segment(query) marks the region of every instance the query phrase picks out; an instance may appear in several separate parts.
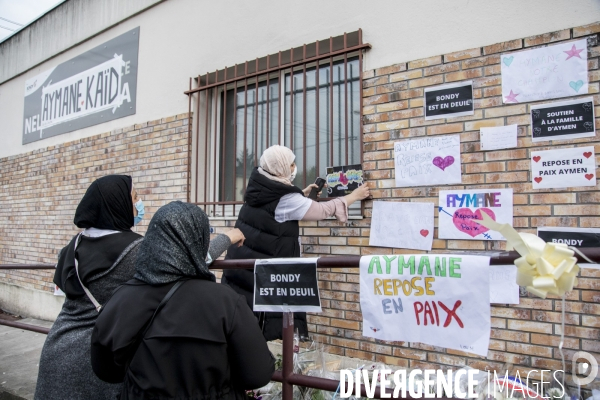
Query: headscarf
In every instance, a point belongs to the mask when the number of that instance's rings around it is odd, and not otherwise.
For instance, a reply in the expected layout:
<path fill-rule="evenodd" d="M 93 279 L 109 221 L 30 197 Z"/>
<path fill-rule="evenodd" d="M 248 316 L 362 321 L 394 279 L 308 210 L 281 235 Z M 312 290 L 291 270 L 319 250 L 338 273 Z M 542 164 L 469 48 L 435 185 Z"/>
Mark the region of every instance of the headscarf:
<path fill-rule="evenodd" d="M 132 180 L 131 176 L 123 175 L 108 175 L 98 179 L 91 184 L 77 207 L 74 219 L 74 224 L 80 228 L 93 228 L 122 231 L 130 231 L 134 223 L 134 217 L 131 193 L 132 189 Z"/>
<path fill-rule="evenodd" d="M 200 278 L 215 281 L 215 277 L 209 270 L 205 261 L 208 251 L 210 239 L 209 220 L 207 216 L 201 209 L 194 205 L 178 201 L 174 201 L 160 208 L 151 220 L 145 237 L 140 247 L 136 264 L 136 271 L 135 278 L 150 284 L 162 284 L 176 281 L 184 277 Z"/>
<path fill-rule="evenodd" d="M 273 180 L 289 185 L 294 185 L 289 179 L 291 175 L 291 165 L 295 159 L 294 153 L 287 147 L 279 145 L 273 145 L 264 151 L 260 159 L 258 171 L 263 175 Z"/>

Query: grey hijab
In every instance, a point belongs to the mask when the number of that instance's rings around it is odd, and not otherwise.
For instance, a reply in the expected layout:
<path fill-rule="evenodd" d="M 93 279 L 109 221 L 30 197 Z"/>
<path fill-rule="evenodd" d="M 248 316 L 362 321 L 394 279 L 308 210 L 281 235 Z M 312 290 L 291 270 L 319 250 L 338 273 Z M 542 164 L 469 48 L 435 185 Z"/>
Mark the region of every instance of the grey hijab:
<path fill-rule="evenodd" d="M 135 278 L 150 284 L 161 284 L 173 282 L 185 277 L 199 278 L 215 281 L 215 277 L 209 270 L 206 264 L 206 258 L 210 241 L 209 220 L 206 214 L 199 208 L 192 204 L 175 201 L 160 208 L 151 220 L 146 235 L 140 246 L 136 266 Z"/>

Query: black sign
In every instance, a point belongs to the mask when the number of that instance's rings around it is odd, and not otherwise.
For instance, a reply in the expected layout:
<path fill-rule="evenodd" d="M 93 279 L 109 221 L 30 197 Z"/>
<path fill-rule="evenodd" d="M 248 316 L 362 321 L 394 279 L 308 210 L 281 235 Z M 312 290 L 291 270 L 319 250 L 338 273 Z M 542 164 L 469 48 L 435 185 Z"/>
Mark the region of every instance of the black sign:
<path fill-rule="evenodd" d="M 532 106 L 531 111 L 532 140 L 535 142 L 559 139 L 571 139 L 584 137 L 595 136 L 594 113 L 594 108 L 593 97 L 573 101 L 569 101 L 538 106 Z"/>
<path fill-rule="evenodd" d="M 302 311 L 321 312 L 321 306 L 317 278 L 316 259 L 294 259 L 284 260 L 279 259 L 275 260 L 260 260 L 256 262 L 254 275 L 255 279 L 254 296 L 254 311 Z"/>
<path fill-rule="evenodd" d="M 592 247 L 600 247 L 600 232 L 594 232 L 591 230 L 581 229 L 570 231 L 562 231 L 548 230 L 541 228 L 538 231 L 538 236 L 546 242 L 549 243 L 562 243 L 570 246 L 579 248 Z"/>
<path fill-rule="evenodd" d="M 328 197 L 337 197 L 344 196 L 351 193 L 356 189 L 363 184 L 363 173 L 361 164 L 354 165 L 333 167 L 327 167 L 327 175 L 326 179 L 327 183 L 327 189 Z"/>
<path fill-rule="evenodd" d="M 26 81 L 25 90 L 22 144 L 25 144 L 135 114 L 137 85 L 138 55 L 140 28 L 137 27 L 30 79 Z"/>
<path fill-rule="evenodd" d="M 430 88 L 425 88 L 424 92 L 425 102 L 425 119 L 427 120 L 451 117 L 456 117 L 474 114 L 473 93 L 472 81 L 457 84 L 453 84 L 438 86 Z"/>

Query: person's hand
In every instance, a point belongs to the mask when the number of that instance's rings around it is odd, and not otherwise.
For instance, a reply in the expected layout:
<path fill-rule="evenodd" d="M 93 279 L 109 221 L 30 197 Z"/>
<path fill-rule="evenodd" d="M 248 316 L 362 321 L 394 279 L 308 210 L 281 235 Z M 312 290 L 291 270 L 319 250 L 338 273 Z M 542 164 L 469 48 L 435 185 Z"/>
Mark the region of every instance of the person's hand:
<path fill-rule="evenodd" d="M 231 243 L 233 244 L 237 243 L 238 247 L 242 246 L 245 239 L 245 237 L 243 233 L 237 228 L 235 228 L 225 233 L 230 239 Z"/>
<path fill-rule="evenodd" d="M 314 188 L 318 188 L 318 185 L 314 184 L 310 184 L 309 186 L 302 190 L 303 193 L 305 197 L 308 197 L 313 187 Z M 320 197 L 322 193 L 322 189 L 317 193 L 317 197 Z M 324 184 L 323 188 L 327 188 L 327 184 Z"/>
<path fill-rule="evenodd" d="M 370 196 L 370 189 L 365 182 L 364 184 L 360 186 L 356 189 L 350 194 L 346 196 L 345 196 L 347 204 L 350 205 L 355 202 L 361 200 L 362 200 Z"/>
<path fill-rule="evenodd" d="M 315 188 L 319 188 L 318 187 L 315 183 L 311 184 L 304 189 L 302 191 L 305 197 L 308 197 L 313 187 Z"/>

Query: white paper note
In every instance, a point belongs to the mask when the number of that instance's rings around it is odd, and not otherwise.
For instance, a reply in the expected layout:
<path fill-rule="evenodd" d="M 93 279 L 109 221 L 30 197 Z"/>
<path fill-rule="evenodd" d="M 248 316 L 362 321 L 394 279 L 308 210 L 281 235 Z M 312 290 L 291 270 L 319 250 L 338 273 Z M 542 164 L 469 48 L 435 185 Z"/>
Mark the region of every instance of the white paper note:
<path fill-rule="evenodd" d="M 519 287 L 516 282 L 517 269 L 515 265 L 494 265 L 489 267 L 490 285 L 490 303 L 495 304 L 519 304 Z"/>
<path fill-rule="evenodd" d="M 531 172 L 533 189 L 574 187 L 585 186 L 596 186 L 596 177 L 595 173 L 596 167 L 594 146 L 585 147 L 563 148 L 554 150 L 536 151 L 531 151 Z"/>
<path fill-rule="evenodd" d="M 417 203 L 374 201 L 373 206 L 369 246 L 376 246 L 422 250 L 431 250 L 434 230 L 434 203 Z"/>
<path fill-rule="evenodd" d="M 481 150 L 487 151 L 490 150 L 513 148 L 517 147 L 517 124 L 513 125 L 496 127 L 482 127 L 480 130 L 480 136 Z"/>

